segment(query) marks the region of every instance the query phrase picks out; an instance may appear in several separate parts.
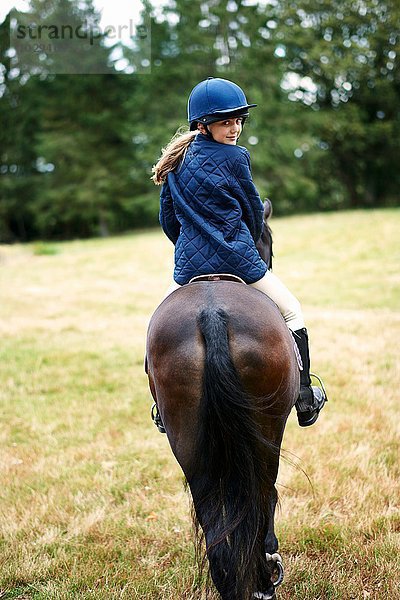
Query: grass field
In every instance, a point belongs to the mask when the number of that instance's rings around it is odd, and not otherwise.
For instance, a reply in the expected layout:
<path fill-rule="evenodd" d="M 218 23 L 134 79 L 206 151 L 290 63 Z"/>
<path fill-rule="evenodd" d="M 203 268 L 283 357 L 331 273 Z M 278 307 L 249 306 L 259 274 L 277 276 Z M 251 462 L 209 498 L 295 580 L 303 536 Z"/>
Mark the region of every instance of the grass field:
<path fill-rule="evenodd" d="M 151 402 L 142 365 L 147 323 L 170 281 L 172 269 L 172 245 L 157 230 L 111 239 L 0 247 L 0 384 L 0 598 L 44 600 L 193 599 L 202 597 L 202 588 L 196 577 L 187 497 L 182 485 L 182 475 L 170 451 L 166 437 L 159 434 L 148 417 Z M 306 431 L 298 427 L 295 415 L 291 415 L 283 443 L 289 461 L 282 462 L 279 478 L 280 508 L 275 522 L 286 567 L 286 576 L 278 600 L 369 599 L 400 600 L 400 462 L 399 441 L 400 375 L 399 371 L 400 331 L 400 211 L 388 210 L 273 219 L 276 256 L 274 270 L 302 302 L 312 344 L 313 369 L 325 379 L 330 400 L 316 425 Z"/>

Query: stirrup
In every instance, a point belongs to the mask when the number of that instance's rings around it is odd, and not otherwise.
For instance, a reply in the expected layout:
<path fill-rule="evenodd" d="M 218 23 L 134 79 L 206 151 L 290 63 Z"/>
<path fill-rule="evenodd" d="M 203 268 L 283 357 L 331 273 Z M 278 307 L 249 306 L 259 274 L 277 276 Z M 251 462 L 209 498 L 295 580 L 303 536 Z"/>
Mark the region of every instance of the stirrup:
<path fill-rule="evenodd" d="M 160 415 L 158 411 L 158 408 L 156 402 L 154 402 L 151 409 L 151 417 L 159 432 L 165 434 L 166 432 Z"/>
<path fill-rule="evenodd" d="M 307 427 L 312 425 L 317 421 L 320 412 L 328 400 L 324 385 L 320 377 L 313 373 L 310 373 L 310 377 L 314 377 L 318 381 L 319 385 L 317 386 L 310 385 L 305 387 L 309 390 L 312 395 L 310 399 L 314 403 L 308 406 L 306 400 L 300 400 L 300 396 L 296 403 L 297 416 L 299 425 L 302 427 Z"/>
<path fill-rule="evenodd" d="M 314 373 L 310 372 L 310 377 L 313 377 L 317 380 L 322 391 L 326 402 L 328 401 L 328 399 L 325 387 L 322 380 L 319 376 Z"/>
<path fill-rule="evenodd" d="M 266 553 L 266 561 L 274 561 L 274 567 L 276 571 L 274 574 L 274 580 L 272 581 L 273 589 L 272 593 L 266 592 L 255 592 L 253 595 L 253 599 L 264 600 L 276 600 L 276 596 L 275 592 L 276 588 L 280 586 L 283 581 L 284 577 L 284 569 L 282 560 L 281 556 L 277 553 L 272 554 Z"/>

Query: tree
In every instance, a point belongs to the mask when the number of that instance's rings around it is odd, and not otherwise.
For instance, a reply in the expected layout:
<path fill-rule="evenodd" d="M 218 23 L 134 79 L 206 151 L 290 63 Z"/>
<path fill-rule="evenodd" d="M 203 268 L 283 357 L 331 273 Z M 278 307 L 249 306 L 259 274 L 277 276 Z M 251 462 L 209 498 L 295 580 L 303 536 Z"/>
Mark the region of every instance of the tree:
<path fill-rule="evenodd" d="M 92 50 L 82 57 L 88 67 L 103 60 L 103 75 L 53 75 L 54 69 L 64 70 L 65 64 L 56 65 L 50 53 L 45 56 L 40 69 L 10 51 L 3 54 L 4 82 L 0 104 L 6 125 L 2 130 L 3 140 L 1 161 L 2 177 L 0 191 L 1 238 L 7 242 L 15 238 L 24 240 L 39 236 L 60 238 L 101 234 L 128 228 L 134 224 L 131 208 L 131 200 L 135 193 L 130 171 L 135 158 L 132 141 L 126 132 L 127 113 L 126 102 L 137 86 L 137 80 L 116 73 L 106 61 L 110 51 L 100 47 L 97 39 Z M 65 1 L 58 3 L 33 1 L 29 19 L 45 24 L 60 22 L 79 23 L 93 18 L 92 2 Z M 1 28 L 4 33 L 8 27 L 7 21 Z"/>
<path fill-rule="evenodd" d="M 8 50 L 10 18 L 9 14 L 5 21 L 0 25 L 1 71 L 0 100 L 0 111 L 2 122 L 0 130 L 0 240 L 8 242 L 16 238 L 24 240 L 34 235 L 34 201 L 36 180 L 38 173 L 36 169 L 36 154 L 32 142 L 38 127 L 38 105 L 40 101 L 35 92 L 33 81 L 29 82 L 27 78 L 21 80 L 19 71 L 12 64 L 12 54 Z"/>
<path fill-rule="evenodd" d="M 292 0 L 279 3 L 276 10 L 277 19 L 285 25 L 279 30 L 279 41 L 285 54 L 288 72 L 299 75 L 291 87 L 286 80 L 290 99 L 322 114 L 311 121 L 319 155 L 317 162 L 326 173 L 328 160 L 330 164 L 331 178 L 338 178 L 346 191 L 351 206 L 371 206 L 396 201 L 400 180 L 396 161 L 400 148 L 400 119 L 398 109 L 400 97 L 400 80 L 398 59 L 400 48 L 400 5 L 394 1 L 359 0 L 355 3 L 344 0 L 309 0 L 303 1 Z"/>
<path fill-rule="evenodd" d="M 243 87 L 250 101 L 259 105 L 252 112 L 239 141 L 251 150 L 253 176 L 261 194 L 271 197 L 276 214 L 396 203 L 400 176 L 397 166 L 400 140 L 399 111 L 399 8 L 394 0 L 285 0 L 252 3 L 247 0 L 175 0 L 156 10 L 145 0 L 142 21 L 151 33 L 151 56 L 149 39 L 130 48 L 106 48 L 100 35 L 80 56 L 83 73 L 98 69 L 101 73 L 76 75 L 60 74 L 76 65 L 76 54 L 57 57 L 50 47 L 44 47 L 36 64 L 19 48 L 8 48 L 10 16 L 0 27 L 0 113 L 4 126 L 0 128 L 0 241 L 99 235 L 157 223 L 158 191 L 150 180 L 151 168 L 171 136 L 186 120 L 187 96 L 194 85 L 209 76 L 218 76 L 233 80 Z M 27 20 L 50 26 L 53 20 L 78 24 L 96 22 L 96 13 L 91 0 L 31 0 L 32 12 Z M 118 61 L 127 65 L 124 72 L 117 72 Z"/>

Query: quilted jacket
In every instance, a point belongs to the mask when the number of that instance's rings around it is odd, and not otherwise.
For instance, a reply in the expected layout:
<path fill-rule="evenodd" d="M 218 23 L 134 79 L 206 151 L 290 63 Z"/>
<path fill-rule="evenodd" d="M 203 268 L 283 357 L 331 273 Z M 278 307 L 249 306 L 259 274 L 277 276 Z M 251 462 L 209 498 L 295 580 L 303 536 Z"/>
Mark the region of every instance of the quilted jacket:
<path fill-rule="evenodd" d="M 169 173 L 167 180 L 163 185 L 160 198 L 160 223 L 165 233 L 175 245 L 175 259 L 174 280 L 182 286 L 195 276 L 210 273 L 229 273 L 239 276 L 247 283 L 256 282 L 266 273 L 267 266 L 261 258 L 255 245 L 261 234 L 263 211 L 263 205 L 251 177 L 249 152 L 244 147 L 216 142 L 199 133 L 188 148 L 184 159 L 177 169 Z"/>

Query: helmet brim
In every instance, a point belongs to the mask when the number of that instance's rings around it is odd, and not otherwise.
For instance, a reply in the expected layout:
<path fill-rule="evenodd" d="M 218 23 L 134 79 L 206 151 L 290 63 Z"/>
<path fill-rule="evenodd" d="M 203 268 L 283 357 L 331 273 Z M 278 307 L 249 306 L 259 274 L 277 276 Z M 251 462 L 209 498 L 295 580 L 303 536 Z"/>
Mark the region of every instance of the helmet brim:
<path fill-rule="evenodd" d="M 250 104 L 234 109 L 236 110 L 228 109 L 223 111 L 219 111 L 215 113 L 209 115 L 205 115 L 195 120 L 190 123 L 190 130 L 194 130 L 197 128 L 197 124 L 200 123 L 206 125 L 223 120 L 230 118 L 241 117 L 248 117 L 249 115 L 248 109 L 258 106 L 255 104 Z"/>

